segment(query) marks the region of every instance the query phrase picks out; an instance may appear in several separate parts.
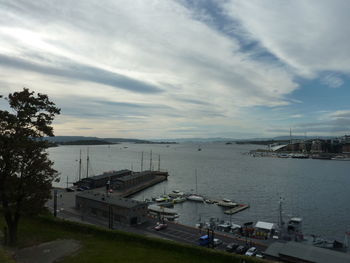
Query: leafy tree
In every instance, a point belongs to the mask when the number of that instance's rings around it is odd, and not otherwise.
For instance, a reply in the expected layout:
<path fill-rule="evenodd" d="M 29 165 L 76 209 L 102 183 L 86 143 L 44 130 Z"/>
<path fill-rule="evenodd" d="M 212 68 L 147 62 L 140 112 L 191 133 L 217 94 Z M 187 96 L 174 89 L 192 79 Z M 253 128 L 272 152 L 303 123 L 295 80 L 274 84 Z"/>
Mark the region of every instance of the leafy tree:
<path fill-rule="evenodd" d="M 49 146 L 48 142 L 43 139 L 44 136 L 54 136 L 53 131 L 52 122 L 54 118 L 61 111 L 49 99 L 47 95 L 31 92 L 25 88 L 20 92 L 15 92 L 6 98 L 0 97 L 8 102 L 11 110 L 0 110 L 0 200 L 4 217 L 7 225 L 7 230 L 8 244 L 12 245 L 16 244 L 17 238 L 17 229 L 19 221 L 22 215 L 39 213 L 50 196 L 50 192 L 53 181 L 58 181 L 58 173 L 53 167 L 53 162 L 48 159 L 48 154 L 46 150 Z"/>

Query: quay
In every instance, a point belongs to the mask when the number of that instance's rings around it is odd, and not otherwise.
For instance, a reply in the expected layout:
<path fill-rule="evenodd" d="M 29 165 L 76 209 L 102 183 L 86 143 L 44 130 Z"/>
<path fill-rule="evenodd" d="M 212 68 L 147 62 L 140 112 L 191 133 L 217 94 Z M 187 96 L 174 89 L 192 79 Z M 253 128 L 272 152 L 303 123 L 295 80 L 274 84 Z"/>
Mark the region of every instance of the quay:
<path fill-rule="evenodd" d="M 249 206 L 248 204 L 241 204 L 238 206 L 224 211 L 225 214 L 227 214 L 231 215 L 237 213 L 246 209 L 250 207 Z"/>
<path fill-rule="evenodd" d="M 111 171 L 103 173 L 103 174 L 83 179 L 75 183 L 74 184 L 77 190 L 82 190 L 86 189 L 93 190 L 99 192 L 113 191 L 113 194 L 122 197 L 128 197 L 136 193 L 161 182 L 165 181 L 169 175 L 168 172 L 160 171 L 150 171 L 134 172 L 130 170 L 121 170 L 119 171 Z"/>

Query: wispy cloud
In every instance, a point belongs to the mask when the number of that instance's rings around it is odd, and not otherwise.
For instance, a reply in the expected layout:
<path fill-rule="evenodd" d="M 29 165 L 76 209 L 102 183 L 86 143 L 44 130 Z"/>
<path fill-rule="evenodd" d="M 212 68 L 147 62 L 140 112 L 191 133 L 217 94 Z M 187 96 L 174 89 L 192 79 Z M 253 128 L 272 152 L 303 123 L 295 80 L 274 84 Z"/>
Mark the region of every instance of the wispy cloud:
<path fill-rule="evenodd" d="M 147 1 L 107 0 L 102 2 L 97 0 L 73 1 L 34 1 L 15 0 L 0 2 L 0 79 L 7 85 L 1 85 L 1 93 L 8 93 L 26 86 L 40 92 L 48 93 L 62 108 L 62 116 L 57 120 L 56 130 L 62 134 L 84 134 L 110 136 L 162 137 L 181 132 L 180 127 L 191 127 L 195 135 L 248 134 L 269 125 L 276 125 L 277 121 L 263 122 L 269 116 L 261 116 L 261 122 L 246 110 L 256 107 L 272 109 L 276 107 L 281 108 L 304 101 L 291 95 L 302 88 L 297 80 L 301 76 L 312 78 L 323 72 L 328 72 L 323 82 L 330 87 L 341 86 L 344 79 L 338 72 L 349 73 L 348 30 L 341 21 L 347 19 L 346 8 L 348 4 L 344 2 L 334 6 L 330 2 L 322 1 L 316 5 L 299 1 L 288 2 L 287 7 L 272 1 L 263 4 L 258 1 L 217 1 L 161 0 Z M 307 115 L 296 111 L 283 112 L 283 118 L 298 119 Z M 188 130 L 183 130 L 183 136 L 190 136 Z M 333 19 L 325 19 L 337 11 Z M 338 33 L 334 28 L 343 30 L 343 34 Z M 301 18 L 295 20 L 295 13 Z"/>

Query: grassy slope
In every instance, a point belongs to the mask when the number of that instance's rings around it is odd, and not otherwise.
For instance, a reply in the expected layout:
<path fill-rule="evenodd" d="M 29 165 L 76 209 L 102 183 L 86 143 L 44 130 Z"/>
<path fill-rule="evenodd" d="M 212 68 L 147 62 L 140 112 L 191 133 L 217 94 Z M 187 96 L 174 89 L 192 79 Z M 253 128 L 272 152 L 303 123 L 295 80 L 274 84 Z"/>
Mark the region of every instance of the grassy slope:
<path fill-rule="evenodd" d="M 15 261 L 11 259 L 11 258 L 8 252 L 4 250 L 4 249 L 0 247 L 0 262 L 3 263 L 15 263 Z"/>
<path fill-rule="evenodd" d="M 241 262 L 241 257 L 236 256 L 207 249 L 194 247 L 180 244 L 174 242 L 140 236 L 133 234 L 115 231 L 105 230 L 94 226 L 90 226 L 77 223 L 68 222 L 46 218 L 37 219 L 25 219 L 21 221 L 19 235 L 19 247 L 25 247 L 60 238 L 80 240 L 83 246 L 81 250 L 76 254 L 65 258 L 62 263 L 117 262 L 136 262 L 140 263 L 145 262 L 149 263 L 154 262 L 165 262 L 170 263 L 181 262 L 202 262 L 200 263 L 213 262 L 217 263 L 224 262 Z M 262 262 L 252 258 L 244 262 Z M 4 223 L 0 217 L 0 229 L 2 229 Z M 1 256 L 1 249 L 0 252 L 0 262 L 3 262 Z"/>

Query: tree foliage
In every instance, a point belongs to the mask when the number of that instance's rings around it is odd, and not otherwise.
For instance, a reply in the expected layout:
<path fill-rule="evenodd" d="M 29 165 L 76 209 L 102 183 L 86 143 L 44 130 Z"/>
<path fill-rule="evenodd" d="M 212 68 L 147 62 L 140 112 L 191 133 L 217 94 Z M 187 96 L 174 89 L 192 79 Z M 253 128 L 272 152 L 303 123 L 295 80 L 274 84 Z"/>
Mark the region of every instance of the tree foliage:
<path fill-rule="evenodd" d="M 8 240 L 10 245 L 16 244 L 17 228 L 20 217 L 25 214 L 36 214 L 42 209 L 45 203 L 50 196 L 50 190 L 53 181 L 58 180 L 58 173 L 53 167 L 53 162 L 49 160 L 46 150 L 48 147 L 48 142 L 42 139 L 45 136 L 53 136 L 53 128 L 51 125 L 54 118 L 61 111 L 49 99 L 47 95 L 41 94 L 35 94 L 25 88 L 20 92 L 15 92 L 4 99 L 9 103 L 11 111 L 4 110 L 0 110 L 0 199 L 3 212 L 8 228 Z"/>

